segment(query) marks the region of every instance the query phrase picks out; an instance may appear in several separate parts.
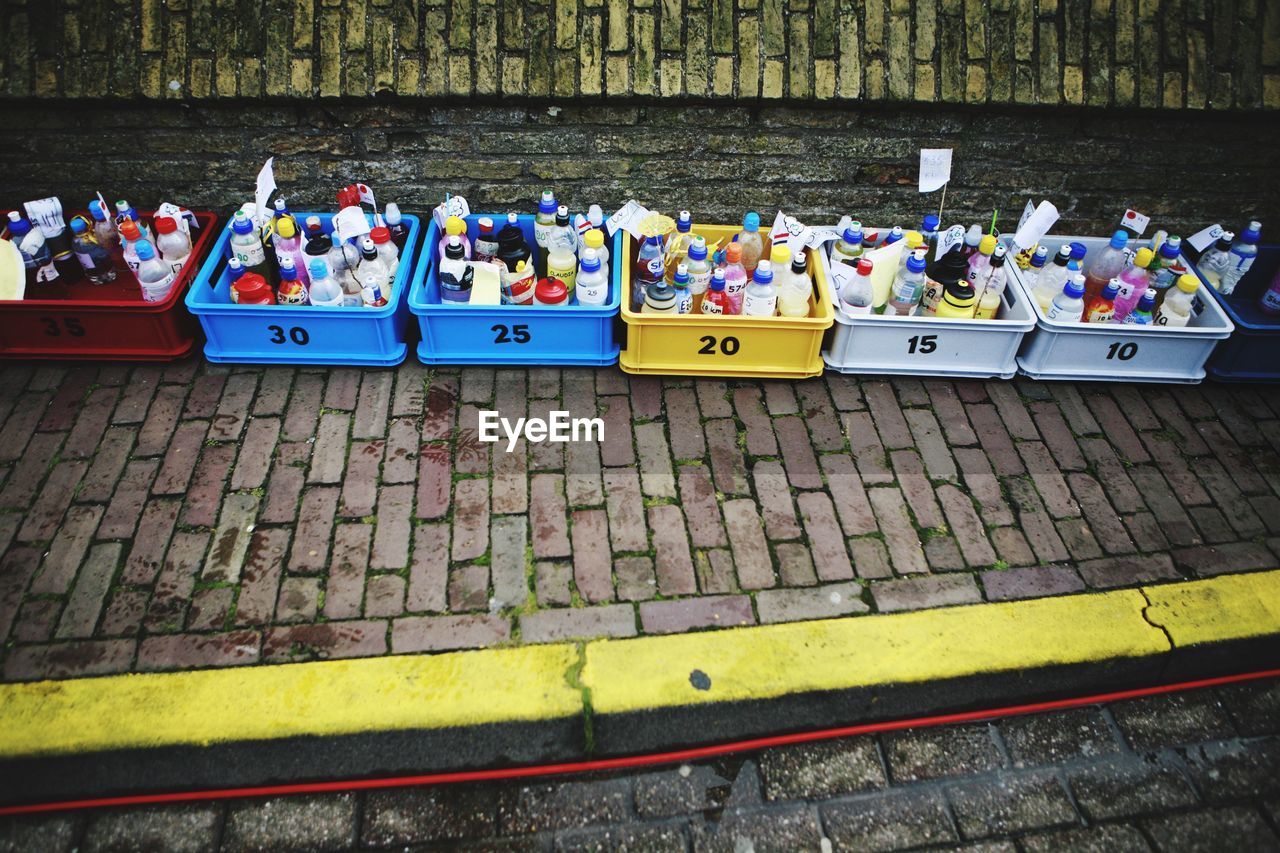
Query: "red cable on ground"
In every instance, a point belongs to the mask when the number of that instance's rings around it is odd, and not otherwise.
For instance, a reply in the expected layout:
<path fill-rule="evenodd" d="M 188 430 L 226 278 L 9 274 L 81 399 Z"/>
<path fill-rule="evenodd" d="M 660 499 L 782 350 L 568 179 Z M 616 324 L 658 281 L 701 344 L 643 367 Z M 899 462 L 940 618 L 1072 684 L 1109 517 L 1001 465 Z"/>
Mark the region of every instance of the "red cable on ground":
<path fill-rule="evenodd" d="M 633 768 L 688 762 L 733 753 L 911 728 L 923 728 L 1053 711 L 1256 680 L 1280 677 L 1280 668 L 1257 672 L 1210 678 L 1172 684 L 997 708 L 856 725 L 805 732 L 756 738 L 700 747 L 633 756 L 553 764 L 396 777 L 315 782 L 108 797 L 0 807 L 0 817 L 59 811 L 257 797 L 352 791 L 503 780 Z"/>

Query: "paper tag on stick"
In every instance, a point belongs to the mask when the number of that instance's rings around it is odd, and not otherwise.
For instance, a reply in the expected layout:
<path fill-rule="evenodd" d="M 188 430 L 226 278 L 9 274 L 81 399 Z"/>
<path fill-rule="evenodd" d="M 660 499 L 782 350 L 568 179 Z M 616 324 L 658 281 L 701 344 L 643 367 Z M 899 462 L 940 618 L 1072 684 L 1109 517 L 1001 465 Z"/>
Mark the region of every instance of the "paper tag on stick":
<path fill-rule="evenodd" d="M 267 160 L 257 176 L 255 194 L 255 208 L 254 221 L 260 228 L 264 226 L 268 217 L 268 208 L 267 204 L 271 195 L 277 188 L 273 170 L 273 156 Z"/>
<path fill-rule="evenodd" d="M 1122 224 L 1126 227 L 1132 230 L 1139 236 L 1144 233 L 1150 221 L 1149 217 L 1132 209 L 1127 209 L 1122 220 Z"/>
<path fill-rule="evenodd" d="M 940 188 L 950 180 L 952 161 L 952 149 L 921 149 L 920 158 L 919 192 L 923 193 L 935 191 Z"/>
<path fill-rule="evenodd" d="M 1223 227 L 1219 223 L 1208 227 L 1187 238 L 1187 242 L 1199 252 L 1203 252 L 1211 245 L 1221 237 L 1224 231 Z"/>
<path fill-rule="evenodd" d="M 956 245 L 963 243 L 965 236 L 965 229 L 963 225 L 956 225 L 939 234 L 937 246 L 935 253 L 935 260 L 939 259 Z"/>
<path fill-rule="evenodd" d="M 1036 208 L 1033 214 L 1024 221 L 1019 227 L 1013 238 L 1013 242 L 1017 247 L 1029 249 L 1037 245 L 1059 218 L 1059 212 L 1053 204 L 1047 201 L 1042 201 Z"/>

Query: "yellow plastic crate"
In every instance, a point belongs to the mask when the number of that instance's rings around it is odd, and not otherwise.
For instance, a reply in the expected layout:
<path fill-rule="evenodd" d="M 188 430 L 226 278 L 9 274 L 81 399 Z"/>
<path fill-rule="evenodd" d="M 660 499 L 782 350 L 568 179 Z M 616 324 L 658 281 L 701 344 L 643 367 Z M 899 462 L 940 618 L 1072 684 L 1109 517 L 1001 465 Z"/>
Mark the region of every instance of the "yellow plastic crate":
<path fill-rule="evenodd" d="M 630 310 L 631 276 L 636 247 L 630 234 L 624 234 L 621 257 L 615 261 L 621 274 L 622 317 L 626 330 L 626 342 L 619 355 L 620 366 L 627 373 L 734 377 L 801 378 L 821 376 L 825 365 L 820 353 L 824 334 L 834 323 L 834 315 L 826 275 L 812 251 L 807 259 L 814 286 L 807 318 L 724 316 L 693 314 L 641 314 Z M 740 230 L 738 226 L 718 225 L 694 225 L 691 231 L 706 238 L 709 244 L 732 236 Z M 768 254 L 769 242 L 766 236 L 764 253 Z"/>

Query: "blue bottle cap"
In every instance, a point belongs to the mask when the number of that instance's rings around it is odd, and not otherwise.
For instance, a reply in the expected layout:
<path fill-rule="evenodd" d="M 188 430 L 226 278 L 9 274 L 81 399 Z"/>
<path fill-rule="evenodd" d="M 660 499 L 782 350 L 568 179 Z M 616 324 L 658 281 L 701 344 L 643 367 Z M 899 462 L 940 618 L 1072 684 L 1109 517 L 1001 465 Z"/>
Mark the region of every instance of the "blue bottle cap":
<path fill-rule="evenodd" d="M 594 249 L 584 250 L 581 262 L 582 270 L 588 272 L 595 272 L 601 270 L 601 263 L 599 258 Z"/>
<path fill-rule="evenodd" d="M 553 215 L 557 212 L 558 204 L 552 190 L 548 189 L 543 191 L 539 204 L 539 212 Z"/>
<path fill-rule="evenodd" d="M 1073 259 L 1067 263 L 1067 269 L 1073 274 L 1078 273 L 1080 269 L 1080 265 L 1079 262 Z"/>
<path fill-rule="evenodd" d="M 760 217 L 758 213 L 754 212 L 749 212 L 744 216 L 743 225 L 743 229 L 749 232 L 753 232 L 758 230 L 760 223 Z"/>
<path fill-rule="evenodd" d="M 843 234 L 843 240 L 848 243 L 855 245 L 860 245 L 862 241 L 863 237 L 861 229 L 851 226 L 846 228 Z"/>
<path fill-rule="evenodd" d="M 1087 248 L 1081 243 L 1077 242 L 1073 242 L 1070 244 L 1071 258 L 1075 260 L 1081 260 L 1087 255 Z"/>
<path fill-rule="evenodd" d="M 1030 261 L 1031 266 L 1037 268 L 1042 268 L 1047 261 L 1048 256 L 1048 252 L 1047 248 L 1043 246 L 1038 246 Z"/>
<path fill-rule="evenodd" d="M 926 267 L 926 259 L 913 254 L 908 258 L 906 266 L 907 270 L 912 273 L 921 273 L 925 271 Z"/>
<path fill-rule="evenodd" d="M 106 221 L 108 217 L 107 212 L 101 201 L 94 199 L 89 204 L 89 211 L 96 221 Z"/>
<path fill-rule="evenodd" d="M 297 271 L 292 256 L 285 255 L 279 258 L 279 267 L 282 278 L 293 280 L 297 278 Z"/>
<path fill-rule="evenodd" d="M 705 260 L 707 256 L 707 250 L 705 240 L 697 239 L 689 246 L 688 257 L 692 260 Z"/>
<path fill-rule="evenodd" d="M 144 238 L 137 241 L 135 250 L 138 259 L 143 261 L 152 259 L 156 257 L 155 249 L 151 243 Z"/>
<path fill-rule="evenodd" d="M 1122 230 L 1115 231 L 1110 239 L 1110 247 L 1118 250 L 1122 250 L 1126 247 L 1128 240 L 1128 233 Z"/>
<path fill-rule="evenodd" d="M 932 214 L 928 214 L 923 218 L 922 225 L 922 232 L 935 232 L 938 230 L 940 223 L 939 216 Z"/>
<path fill-rule="evenodd" d="M 677 220 L 677 229 L 679 233 L 688 233 L 691 228 L 691 215 L 689 211 L 685 210 L 686 211 L 680 211 Z"/>
<path fill-rule="evenodd" d="M 753 273 L 753 281 L 759 284 L 771 284 L 774 276 L 771 267 L 771 263 L 766 260 L 761 260 Z"/>
<path fill-rule="evenodd" d="M 228 271 L 232 281 L 238 280 L 245 272 L 245 268 L 238 258 L 233 256 L 228 261 Z"/>
<path fill-rule="evenodd" d="M 662 241 L 661 237 L 655 236 L 651 236 L 646 238 L 646 244 L 652 245 L 661 246 Z"/>
<path fill-rule="evenodd" d="M 677 287 L 687 287 L 689 280 L 686 264 L 679 264 L 675 273 L 673 279 Z"/>
<path fill-rule="evenodd" d="M 1181 239 L 1178 237 L 1169 237 L 1161 246 L 1160 251 L 1160 255 L 1163 259 L 1172 260 L 1177 258 L 1180 250 Z"/>
<path fill-rule="evenodd" d="M 15 211 L 10 214 L 8 226 L 11 235 L 17 237 L 24 236 L 31 231 L 32 226 L 28 221 Z"/>
<path fill-rule="evenodd" d="M 309 274 L 312 279 L 324 278 L 328 276 L 328 266 L 325 259 L 317 258 L 310 261 L 308 265 Z"/>
<path fill-rule="evenodd" d="M 1117 297 L 1119 290 L 1119 286 L 1113 278 L 1104 288 L 1102 292 L 1103 299 L 1113 300 Z"/>
<path fill-rule="evenodd" d="M 73 233 L 78 234 L 82 234 L 87 231 L 88 225 L 84 219 L 80 217 L 74 217 L 69 224 Z"/>
<path fill-rule="evenodd" d="M 709 285 L 711 290 L 719 291 L 723 291 L 725 287 L 724 269 L 720 268 L 717 268 L 713 271 L 713 275 Z"/>
<path fill-rule="evenodd" d="M 1085 292 L 1084 285 L 1075 278 L 1077 277 L 1072 277 L 1066 282 L 1063 293 L 1072 298 L 1082 298 Z"/>
<path fill-rule="evenodd" d="M 1256 221 L 1251 221 L 1248 226 L 1242 234 L 1240 238 L 1242 242 L 1253 244 L 1259 243 L 1260 237 L 1260 232 L 1261 224 Z"/>
<path fill-rule="evenodd" d="M 254 228 L 253 222 L 245 215 L 243 211 L 238 211 L 233 220 L 232 227 L 234 232 L 238 234 L 248 234 L 253 232 Z"/>
<path fill-rule="evenodd" d="M 1156 299 L 1156 290 L 1149 288 L 1143 293 L 1138 306 L 1138 310 L 1150 312 L 1154 306 Z"/>

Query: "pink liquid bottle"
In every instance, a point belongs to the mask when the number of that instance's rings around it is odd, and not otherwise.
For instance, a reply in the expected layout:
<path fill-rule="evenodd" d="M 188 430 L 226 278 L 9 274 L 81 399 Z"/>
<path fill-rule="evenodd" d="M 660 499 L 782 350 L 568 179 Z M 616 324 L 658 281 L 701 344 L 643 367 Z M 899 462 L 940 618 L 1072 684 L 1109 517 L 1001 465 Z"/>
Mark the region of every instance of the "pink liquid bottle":
<path fill-rule="evenodd" d="M 744 293 L 748 280 L 747 272 L 742 262 L 743 248 L 740 243 L 730 243 L 726 248 L 725 285 L 725 292 L 730 309 L 724 313 L 740 314 L 744 297 Z"/>
<path fill-rule="evenodd" d="M 1147 268 L 1154 255 L 1149 248 L 1138 249 L 1132 264 L 1123 270 L 1116 279 L 1119 287 L 1114 306 L 1113 323 L 1123 323 L 1125 319 L 1135 308 L 1149 286 L 1149 274 Z"/>

